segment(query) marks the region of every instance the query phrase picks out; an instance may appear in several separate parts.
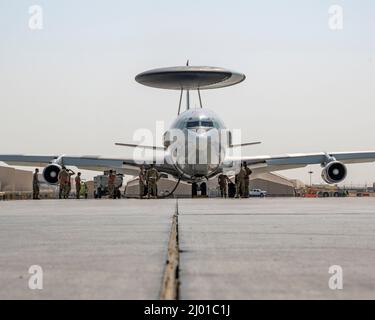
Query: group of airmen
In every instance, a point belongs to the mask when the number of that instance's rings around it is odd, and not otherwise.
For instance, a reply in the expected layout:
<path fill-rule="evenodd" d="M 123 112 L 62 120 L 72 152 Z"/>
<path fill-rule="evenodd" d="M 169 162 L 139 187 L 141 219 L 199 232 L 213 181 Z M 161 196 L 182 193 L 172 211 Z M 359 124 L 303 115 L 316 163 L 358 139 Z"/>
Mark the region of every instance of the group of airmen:
<path fill-rule="evenodd" d="M 158 191 L 157 188 L 157 183 L 160 178 L 160 174 L 153 164 L 151 164 L 150 168 L 146 169 L 142 166 L 139 173 L 139 196 L 142 200 L 146 195 L 148 199 L 153 198 L 157 198 Z M 235 198 L 249 198 L 249 183 L 252 172 L 247 165 L 245 161 L 241 166 L 240 171 L 235 176 L 235 183 L 236 189 Z M 59 190 L 59 199 L 68 199 L 71 189 L 71 179 L 75 174 L 75 172 L 63 166 L 58 176 Z M 221 174 L 218 178 L 218 183 L 220 188 L 221 198 L 228 198 L 228 185 L 233 183 L 226 174 Z M 116 176 L 112 170 L 110 170 L 108 180 L 108 189 L 110 198 L 115 198 L 115 182 Z M 38 176 L 39 170 L 36 168 L 33 176 L 33 199 L 39 199 L 39 183 Z M 81 191 L 81 174 L 79 171 L 75 177 L 76 197 L 79 200 Z"/>
<path fill-rule="evenodd" d="M 71 180 L 75 173 L 74 171 L 63 166 L 61 170 L 58 175 L 59 195 L 59 199 L 68 199 L 71 189 Z M 38 177 L 39 169 L 36 168 L 33 175 L 33 200 L 39 200 L 40 184 Z M 76 189 L 76 198 L 80 200 L 81 189 L 82 185 L 81 184 L 82 180 L 81 179 L 81 172 L 78 172 L 74 180 Z"/>
<path fill-rule="evenodd" d="M 160 178 L 160 175 L 154 165 L 150 165 L 150 168 L 146 170 L 144 166 L 140 167 L 139 178 L 139 198 L 143 199 L 146 195 L 148 199 L 153 198 L 157 198 L 158 191 L 157 190 L 157 183 Z M 250 176 L 252 172 L 248 167 L 245 161 L 241 166 L 240 170 L 235 176 L 235 183 L 236 189 L 235 198 L 249 198 L 249 190 Z M 221 174 L 218 178 L 218 182 L 222 198 L 228 198 L 228 184 L 233 183 L 226 174 Z"/>
<path fill-rule="evenodd" d="M 240 170 L 235 176 L 235 185 L 236 189 L 235 198 L 249 198 L 249 192 L 250 176 L 252 172 L 248 167 L 245 161 L 241 166 Z M 223 198 L 228 198 L 228 185 L 233 183 L 226 174 L 221 174 L 218 178 L 218 182 L 220 190 L 221 196 Z"/>
<path fill-rule="evenodd" d="M 145 169 L 144 165 L 140 168 L 139 177 L 139 195 L 140 199 L 143 199 L 146 195 L 148 199 L 152 198 L 156 199 L 158 194 L 157 183 L 160 178 L 160 175 L 158 171 L 153 164 L 151 164 L 149 169 Z"/>

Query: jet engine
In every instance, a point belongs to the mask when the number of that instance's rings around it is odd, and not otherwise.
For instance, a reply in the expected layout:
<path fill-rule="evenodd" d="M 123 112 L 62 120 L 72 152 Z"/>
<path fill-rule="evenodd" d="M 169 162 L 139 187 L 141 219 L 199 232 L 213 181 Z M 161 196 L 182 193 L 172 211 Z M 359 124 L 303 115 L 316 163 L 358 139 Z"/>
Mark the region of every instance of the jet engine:
<path fill-rule="evenodd" d="M 60 165 L 56 164 L 51 164 L 44 168 L 43 172 L 43 176 L 46 182 L 47 182 L 50 184 L 57 184 L 58 180 L 58 177 L 59 173 L 61 170 L 62 169 Z"/>
<path fill-rule="evenodd" d="M 333 184 L 338 183 L 342 181 L 346 178 L 347 174 L 347 170 L 346 166 L 342 163 L 338 161 L 332 161 L 325 166 L 322 172 L 322 178 L 326 183 Z"/>

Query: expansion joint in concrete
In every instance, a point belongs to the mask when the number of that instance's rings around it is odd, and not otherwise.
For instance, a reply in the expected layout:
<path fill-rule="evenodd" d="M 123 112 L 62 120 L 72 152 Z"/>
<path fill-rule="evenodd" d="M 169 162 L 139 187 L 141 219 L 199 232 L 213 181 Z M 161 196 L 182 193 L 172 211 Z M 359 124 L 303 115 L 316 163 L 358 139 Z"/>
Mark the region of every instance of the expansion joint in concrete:
<path fill-rule="evenodd" d="M 175 212 L 172 219 L 172 223 L 168 245 L 168 252 L 165 267 L 161 290 L 160 291 L 160 300 L 179 300 L 179 265 L 180 259 L 179 255 L 180 251 L 179 246 L 179 238 L 178 217 L 179 213 L 178 208 L 178 200 L 176 200 Z"/>

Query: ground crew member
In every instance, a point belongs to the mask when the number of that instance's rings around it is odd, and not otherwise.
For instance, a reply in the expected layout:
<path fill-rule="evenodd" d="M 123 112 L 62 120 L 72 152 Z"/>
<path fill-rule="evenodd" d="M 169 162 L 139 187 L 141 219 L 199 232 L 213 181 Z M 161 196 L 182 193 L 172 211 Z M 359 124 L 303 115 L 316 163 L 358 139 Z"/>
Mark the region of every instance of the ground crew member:
<path fill-rule="evenodd" d="M 64 165 L 58 175 L 59 191 L 59 199 L 65 198 L 65 194 L 66 186 L 68 178 L 68 173 L 65 167 Z"/>
<path fill-rule="evenodd" d="M 243 167 L 245 171 L 244 184 L 244 197 L 247 198 L 249 197 L 249 192 L 250 176 L 252 173 L 252 171 L 247 167 L 247 163 L 245 162 L 244 161 Z"/>
<path fill-rule="evenodd" d="M 139 195 L 140 199 L 143 199 L 145 191 L 145 185 L 146 187 L 145 180 L 146 180 L 144 168 L 145 167 L 141 166 L 139 174 Z"/>
<path fill-rule="evenodd" d="M 238 183 L 239 185 L 238 178 L 238 174 L 239 173 L 235 174 L 235 187 L 236 191 L 235 194 L 235 198 L 238 198 Z"/>
<path fill-rule="evenodd" d="M 223 198 L 227 198 L 228 192 L 228 183 L 230 183 L 231 182 L 227 175 L 221 174 L 220 174 L 218 178 L 218 182 L 220 189 L 222 199 Z"/>
<path fill-rule="evenodd" d="M 88 197 L 88 190 L 87 183 L 85 182 L 83 182 L 82 189 L 81 189 L 83 194 L 84 194 L 85 199 L 89 198 Z"/>
<path fill-rule="evenodd" d="M 237 191 L 236 198 L 240 198 L 244 196 L 245 190 L 244 191 L 245 180 L 245 176 L 246 172 L 241 163 L 241 168 L 237 176 L 237 180 L 236 189 Z"/>
<path fill-rule="evenodd" d="M 147 170 L 146 179 L 148 187 L 148 199 L 150 199 L 151 195 L 153 198 L 157 198 L 157 182 L 160 178 L 160 176 L 157 170 L 154 166 L 153 163 L 148 171 Z"/>
<path fill-rule="evenodd" d="M 75 178 L 76 195 L 76 199 L 80 199 L 81 185 L 81 172 L 78 172 L 77 176 Z"/>
<path fill-rule="evenodd" d="M 66 184 L 65 197 L 64 197 L 65 199 L 69 198 L 70 193 L 71 189 L 71 178 L 74 174 L 75 176 L 75 172 L 70 169 L 67 169 L 68 177 L 67 183 Z"/>
<path fill-rule="evenodd" d="M 40 169 L 36 168 L 34 173 L 33 176 L 33 199 L 40 199 L 39 197 L 40 185 L 38 177 L 39 170 Z"/>
<path fill-rule="evenodd" d="M 109 197 L 113 199 L 114 199 L 115 185 L 115 180 L 116 176 L 111 169 L 109 172 L 108 183 L 108 187 Z"/>
<path fill-rule="evenodd" d="M 148 196 L 148 185 L 147 174 L 149 169 L 148 168 L 144 168 L 144 178 L 145 188 L 144 195 L 147 196 Z"/>

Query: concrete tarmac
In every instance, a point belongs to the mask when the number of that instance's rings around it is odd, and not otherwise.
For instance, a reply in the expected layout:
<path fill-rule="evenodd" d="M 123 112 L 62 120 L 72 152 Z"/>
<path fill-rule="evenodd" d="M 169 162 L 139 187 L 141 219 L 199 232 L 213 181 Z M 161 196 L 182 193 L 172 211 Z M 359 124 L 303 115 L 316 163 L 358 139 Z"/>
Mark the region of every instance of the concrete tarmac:
<path fill-rule="evenodd" d="M 179 219 L 181 259 L 180 265 L 181 285 L 181 299 L 375 299 L 375 198 L 369 199 L 344 198 L 334 199 L 278 199 L 259 199 L 198 201 L 186 200 L 180 202 L 180 215 Z M 332 274 L 328 274 L 329 266 L 340 265 L 343 271 L 343 290 L 332 291 L 327 284 Z"/>
<path fill-rule="evenodd" d="M 375 198 L 315 199 L 276 199 L 249 199 L 235 200 L 207 199 L 179 199 L 179 217 L 178 221 L 180 256 L 179 272 L 180 282 L 179 294 L 182 299 L 375 299 Z M 175 200 L 104 200 L 72 200 L 18 201 L 0 202 L 0 299 L 158 299 L 161 289 L 172 219 L 175 209 Z M 340 265 L 343 270 L 343 290 L 332 291 L 328 286 L 329 275 L 328 270 L 331 265 Z M 28 270 L 31 265 L 40 265 L 43 269 L 43 290 L 30 290 L 27 285 L 30 277 Z"/>
<path fill-rule="evenodd" d="M 162 201 L 110 200 L 53 200 L 0 202 L 0 299 L 158 299 L 162 282 L 171 222 L 175 207 L 175 201 L 171 200 Z M 43 270 L 43 290 L 29 290 L 28 283 L 30 276 L 28 270 L 31 265 L 40 265 Z"/>

